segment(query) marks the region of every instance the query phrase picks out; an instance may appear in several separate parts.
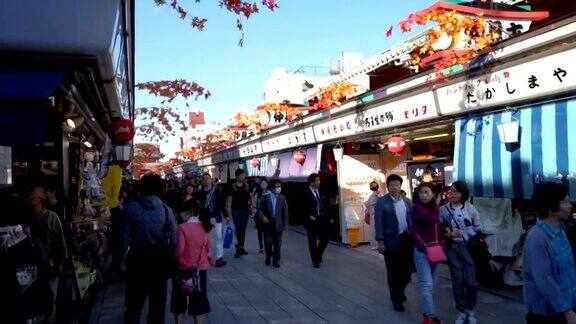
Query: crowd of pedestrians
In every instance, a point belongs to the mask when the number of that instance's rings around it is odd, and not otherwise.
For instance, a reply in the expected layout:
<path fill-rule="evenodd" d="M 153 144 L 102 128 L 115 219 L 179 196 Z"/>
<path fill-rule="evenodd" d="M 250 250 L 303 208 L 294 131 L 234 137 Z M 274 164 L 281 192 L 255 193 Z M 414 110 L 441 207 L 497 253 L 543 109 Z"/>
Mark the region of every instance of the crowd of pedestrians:
<path fill-rule="evenodd" d="M 454 301 L 458 313 L 455 324 L 477 323 L 475 309 L 477 302 L 478 283 L 476 278 L 477 264 L 489 261 L 491 257 L 485 235 L 481 230 L 481 216 L 470 201 L 470 192 L 465 182 L 457 181 L 452 184 L 446 204 L 441 203 L 440 191 L 431 181 L 423 182 L 415 189 L 412 202 L 401 194 L 402 179 L 399 175 L 389 175 L 386 181 L 388 193 L 383 196 L 376 192 L 378 183 L 370 183 L 373 193 L 366 203 L 366 224 L 372 222 L 372 213 L 378 252 L 383 253 L 387 271 L 388 286 L 394 310 L 404 313 L 407 300 L 405 290 L 412 278 L 412 272 L 417 273 L 423 324 L 441 323 L 434 301 L 434 283 L 439 264 L 447 262 L 451 275 Z M 549 183 L 539 186 L 532 199 L 539 208 L 537 224 L 529 231 L 526 241 L 524 256 L 524 299 L 527 323 L 576 323 L 576 267 L 573 254 L 563 223 L 569 218 L 572 208 L 566 188 L 562 184 Z M 374 211 L 369 210 L 373 205 Z"/>
<path fill-rule="evenodd" d="M 234 182 L 227 190 L 206 172 L 197 183 L 186 184 L 182 193 L 176 193 L 157 176 L 147 174 L 140 182 L 140 196 L 123 206 L 121 220 L 120 259 L 127 252 L 126 323 L 139 323 L 146 299 L 149 303 L 148 323 L 162 323 L 165 315 L 168 279 L 172 279 L 171 311 L 179 324 L 184 322 L 184 313 L 194 316 L 195 323 L 202 323 L 210 308 L 207 292 L 208 267 L 225 267 L 228 262 L 224 259 L 225 231 L 233 225 L 235 238 L 234 257 L 239 258 L 249 255 L 245 245 L 247 227 L 251 216 L 256 226 L 259 252 L 264 255 L 264 265 L 280 269 L 283 233 L 289 225 L 289 204 L 282 192 L 282 181 L 259 179 L 250 186 L 243 170 L 236 170 Z M 457 313 L 456 324 L 477 323 L 475 308 L 477 303 L 478 285 L 476 274 L 479 262 L 489 262 L 491 255 L 481 224 L 482 217 L 471 202 L 469 190 L 465 182 L 457 181 L 452 184 L 446 197 L 439 198 L 441 192 L 433 182 L 422 182 L 414 191 L 413 200 L 408 199 L 402 189 L 403 179 L 397 175 L 390 175 L 386 180 L 387 194 L 381 195 L 378 181 L 370 183 L 371 194 L 366 204 L 365 222 L 374 227 L 373 248 L 384 256 L 390 297 L 395 311 L 404 312 L 407 299 L 405 292 L 416 272 L 423 324 L 441 323 L 434 299 L 435 279 L 440 264 L 446 263 L 450 271 L 454 302 Z M 562 185 L 547 184 L 533 196 L 539 207 L 539 219 L 527 237 L 524 256 L 524 296 L 527 323 L 576 323 L 576 271 L 573 253 L 562 224 L 570 215 L 571 207 L 567 191 Z M 335 220 L 326 213 L 319 174 L 310 174 L 307 185 L 298 198 L 300 212 L 306 228 L 311 265 L 320 268 L 329 240 L 329 229 Z"/>

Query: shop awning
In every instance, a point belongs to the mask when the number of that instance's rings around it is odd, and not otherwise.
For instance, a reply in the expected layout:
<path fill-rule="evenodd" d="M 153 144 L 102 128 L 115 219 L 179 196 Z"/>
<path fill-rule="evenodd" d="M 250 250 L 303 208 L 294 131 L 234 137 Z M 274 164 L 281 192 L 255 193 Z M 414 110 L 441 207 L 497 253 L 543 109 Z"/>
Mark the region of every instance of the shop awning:
<path fill-rule="evenodd" d="M 467 181 L 473 195 L 481 197 L 520 198 L 530 199 L 537 184 L 547 181 L 555 181 L 562 182 L 570 188 L 570 196 L 573 201 L 576 197 L 576 98 L 524 108 L 519 110 L 501 112 L 488 115 L 461 119 L 456 122 L 456 134 L 454 164 L 454 179 Z M 517 120 L 520 126 L 519 143 L 513 144 L 503 144 L 498 133 L 498 124 Z"/>
<path fill-rule="evenodd" d="M 290 169 L 289 170 L 290 178 L 307 178 L 310 174 L 318 172 L 319 168 L 317 161 L 318 161 L 317 155 L 318 151 L 317 147 L 313 147 L 305 150 L 306 157 L 305 162 L 301 165 L 293 159 L 291 159 Z"/>
<path fill-rule="evenodd" d="M 254 157 L 245 161 L 245 169 L 247 173 L 247 176 L 252 177 L 265 177 L 267 173 L 268 157 L 266 156 L 262 156 L 264 157 Z"/>
<path fill-rule="evenodd" d="M 43 99 L 50 97 L 63 80 L 66 72 L 27 71 L 5 71 L 0 71 L 0 99 L 26 99 L 30 100 Z"/>
<path fill-rule="evenodd" d="M 266 173 L 266 177 L 270 179 L 288 179 L 290 176 L 289 172 L 290 164 L 292 160 L 292 152 L 287 152 L 273 155 L 269 155 L 267 164 L 268 162 Z"/>

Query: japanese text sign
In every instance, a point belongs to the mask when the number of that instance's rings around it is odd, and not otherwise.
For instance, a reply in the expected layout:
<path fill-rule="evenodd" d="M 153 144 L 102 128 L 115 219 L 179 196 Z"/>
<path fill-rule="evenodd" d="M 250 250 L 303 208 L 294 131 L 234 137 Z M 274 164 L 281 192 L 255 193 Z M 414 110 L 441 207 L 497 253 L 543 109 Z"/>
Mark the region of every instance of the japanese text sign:
<path fill-rule="evenodd" d="M 437 89 L 438 100 L 442 114 L 451 114 L 466 110 L 470 110 L 512 103 L 554 94 L 576 89 L 576 67 L 572 62 L 576 54 L 576 48 L 563 52 L 551 55 L 504 69 L 500 69 L 495 72 Z"/>

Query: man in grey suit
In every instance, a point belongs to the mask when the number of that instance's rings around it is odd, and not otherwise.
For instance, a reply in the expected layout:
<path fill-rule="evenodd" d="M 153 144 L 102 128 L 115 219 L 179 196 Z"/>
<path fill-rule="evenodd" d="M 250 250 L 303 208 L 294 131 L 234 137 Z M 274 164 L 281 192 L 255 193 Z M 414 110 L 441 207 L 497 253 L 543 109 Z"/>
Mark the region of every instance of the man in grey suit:
<path fill-rule="evenodd" d="M 265 264 L 269 267 L 272 263 L 275 268 L 279 268 L 280 264 L 282 235 L 283 231 L 288 224 L 288 208 L 286 199 L 281 193 L 282 186 L 280 180 L 273 180 L 270 184 L 271 190 L 271 194 L 262 197 L 259 208 L 259 216 L 264 226 L 264 234 L 266 258 Z"/>
<path fill-rule="evenodd" d="M 413 248 L 409 233 L 410 224 L 410 220 L 409 216 L 412 208 L 412 202 L 408 199 L 401 196 L 401 188 L 403 180 L 400 176 L 393 174 L 388 176 L 386 182 L 389 193 L 377 199 L 375 210 L 375 238 L 378 243 L 378 251 L 384 255 L 387 272 L 388 283 L 391 299 L 395 310 L 401 312 L 405 311 L 404 304 L 406 297 L 404 292 L 407 285 L 410 281 L 413 267 Z"/>

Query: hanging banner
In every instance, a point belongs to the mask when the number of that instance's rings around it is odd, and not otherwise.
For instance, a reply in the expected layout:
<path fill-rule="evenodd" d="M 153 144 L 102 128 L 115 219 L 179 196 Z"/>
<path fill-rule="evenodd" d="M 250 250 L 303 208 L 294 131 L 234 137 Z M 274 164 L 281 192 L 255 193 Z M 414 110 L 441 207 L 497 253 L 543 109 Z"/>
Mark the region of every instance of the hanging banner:
<path fill-rule="evenodd" d="M 396 127 L 402 125 L 414 123 L 433 118 L 438 116 L 437 109 L 432 91 L 428 91 L 417 95 L 394 101 L 368 109 L 360 114 L 359 117 L 364 132 L 368 132 L 387 128 Z"/>
<path fill-rule="evenodd" d="M 479 77 L 436 89 L 441 114 L 452 114 L 495 106 L 507 105 L 531 99 L 541 98 L 551 95 L 576 90 L 576 66 L 572 63 L 576 54 L 576 49 L 571 49 L 566 51 L 526 62 L 518 65 L 503 69 Z"/>
<path fill-rule="evenodd" d="M 353 114 L 333 119 L 330 119 L 325 122 L 321 123 L 317 125 L 313 126 L 314 131 L 314 135 L 317 142 L 321 142 L 344 137 L 351 136 L 361 132 L 362 128 L 357 114 L 353 112 Z"/>
<path fill-rule="evenodd" d="M 270 138 L 262 141 L 263 152 L 266 153 L 284 150 L 284 149 L 296 147 L 305 146 L 315 143 L 315 139 L 314 134 L 313 127 L 308 127 L 303 129 L 297 130 Z"/>
<path fill-rule="evenodd" d="M 103 192 L 104 190 L 106 204 L 107 208 L 111 209 L 117 207 L 119 200 L 119 196 L 122 183 L 122 168 L 117 165 L 111 165 L 108 167 L 108 171 L 106 175 L 101 181 Z"/>

